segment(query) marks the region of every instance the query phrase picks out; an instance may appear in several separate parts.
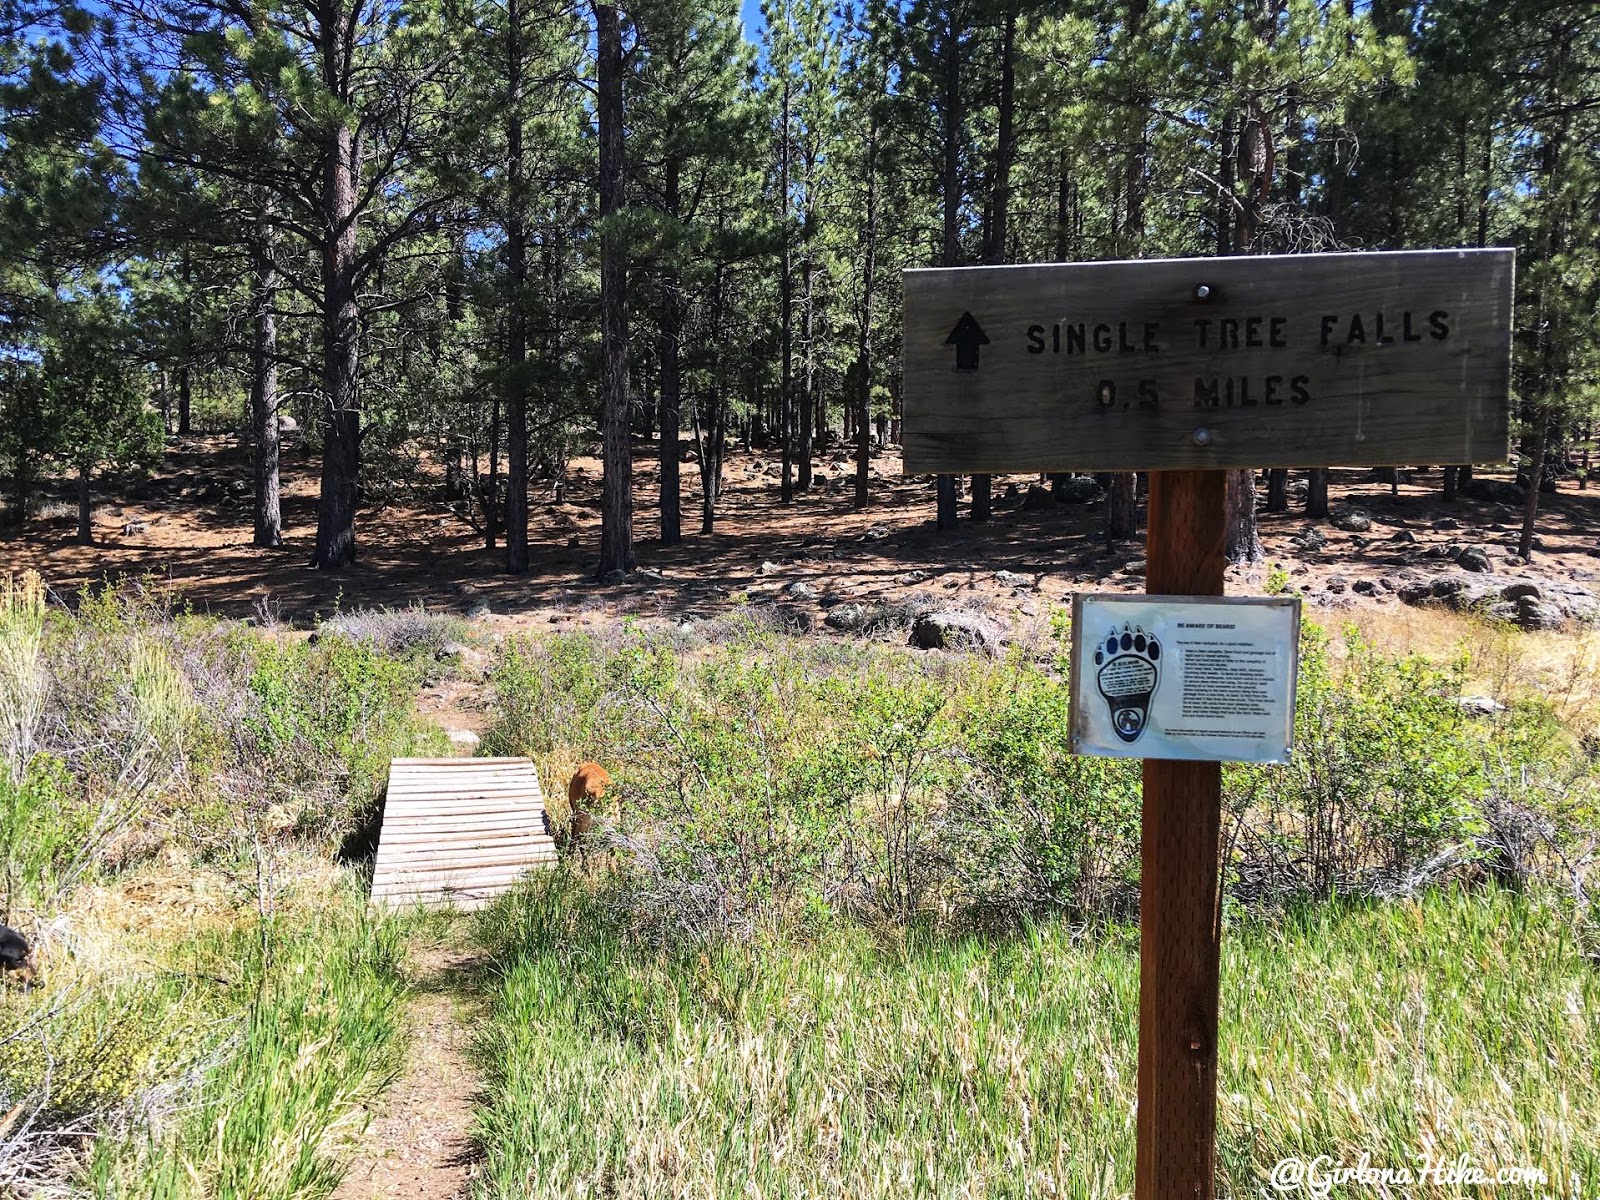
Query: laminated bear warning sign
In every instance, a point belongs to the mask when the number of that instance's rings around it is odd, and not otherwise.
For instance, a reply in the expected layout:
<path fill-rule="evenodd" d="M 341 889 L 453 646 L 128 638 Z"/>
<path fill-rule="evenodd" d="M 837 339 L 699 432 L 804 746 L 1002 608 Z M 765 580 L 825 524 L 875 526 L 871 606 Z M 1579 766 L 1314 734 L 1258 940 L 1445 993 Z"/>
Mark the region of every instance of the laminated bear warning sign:
<path fill-rule="evenodd" d="M 1298 598 L 1079 595 L 1074 599 L 1071 695 L 1071 744 L 1075 753 L 1098 756 L 1265 763 L 1286 763 L 1292 750 L 1300 607 Z"/>

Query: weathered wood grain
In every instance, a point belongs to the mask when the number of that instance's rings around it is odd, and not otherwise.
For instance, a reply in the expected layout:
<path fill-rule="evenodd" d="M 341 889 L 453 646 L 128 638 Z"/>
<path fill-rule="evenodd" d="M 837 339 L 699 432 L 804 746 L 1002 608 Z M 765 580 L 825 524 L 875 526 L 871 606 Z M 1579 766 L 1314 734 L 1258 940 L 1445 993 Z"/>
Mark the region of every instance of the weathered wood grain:
<path fill-rule="evenodd" d="M 1499 462 L 1509 451 L 1510 332 L 1514 253 L 1496 249 L 1250 257 L 910 270 L 904 276 L 904 459 L 907 472 L 1098 471 L 1245 467 Z M 958 348 L 948 342 L 969 313 L 985 338 L 974 370 L 956 370 Z"/>
<path fill-rule="evenodd" d="M 451 759 L 396 759 L 392 763 L 372 886 L 372 901 L 392 907 L 450 905 L 476 907 L 511 888 L 526 872 L 556 863 L 556 846 L 545 831 L 542 794 L 532 762 L 524 759 Z"/>
<path fill-rule="evenodd" d="M 1215 1196 L 1214 1165 L 1220 940 L 1218 871 L 1221 794 L 1220 763 L 1147 759 L 1143 765 L 1140 916 L 1141 950 L 1135 1181 L 1135 1200 L 1166 1200 L 1172 1196 L 1209 1200 Z M 1225 472 L 1153 472 L 1149 505 L 1147 594 L 1218 595 L 1224 594 Z"/>

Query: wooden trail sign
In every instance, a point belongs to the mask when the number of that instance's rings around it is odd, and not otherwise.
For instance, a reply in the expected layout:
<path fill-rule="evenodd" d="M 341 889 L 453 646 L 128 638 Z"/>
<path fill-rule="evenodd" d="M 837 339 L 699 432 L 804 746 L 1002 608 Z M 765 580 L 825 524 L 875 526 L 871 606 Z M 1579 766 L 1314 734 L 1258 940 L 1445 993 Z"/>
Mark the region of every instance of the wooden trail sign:
<path fill-rule="evenodd" d="M 921 270 L 904 273 L 904 459 L 908 473 L 1149 470 L 1146 592 L 1164 597 L 1223 595 L 1227 468 L 1494 462 L 1509 452 L 1510 330 L 1514 260 L 1511 250 L 1452 250 Z M 1146 758 L 1141 823 L 1141 931 L 1136 1200 L 1213 1200 L 1220 931 L 1219 847 L 1221 783 L 1220 762 Z"/>
<path fill-rule="evenodd" d="M 904 458 L 907 472 L 1097 471 L 1502 462 L 1509 450 L 1509 356 L 1514 251 L 1494 249 L 1278 256 L 915 270 L 904 273 Z"/>

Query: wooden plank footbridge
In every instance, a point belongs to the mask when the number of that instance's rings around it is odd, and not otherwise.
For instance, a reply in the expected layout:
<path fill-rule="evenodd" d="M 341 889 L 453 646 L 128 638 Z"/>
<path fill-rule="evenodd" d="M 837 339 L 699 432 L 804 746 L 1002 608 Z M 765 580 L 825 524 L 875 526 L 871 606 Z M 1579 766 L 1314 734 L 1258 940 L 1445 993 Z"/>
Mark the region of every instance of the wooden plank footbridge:
<path fill-rule="evenodd" d="M 466 909 L 481 907 L 510 888 L 528 872 L 556 864 L 556 847 L 546 828 L 542 793 L 534 764 L 526 758 L 401 758 L 392 760 L 371 893 L 373 903 L 387 907 L 450 906 Z"/>

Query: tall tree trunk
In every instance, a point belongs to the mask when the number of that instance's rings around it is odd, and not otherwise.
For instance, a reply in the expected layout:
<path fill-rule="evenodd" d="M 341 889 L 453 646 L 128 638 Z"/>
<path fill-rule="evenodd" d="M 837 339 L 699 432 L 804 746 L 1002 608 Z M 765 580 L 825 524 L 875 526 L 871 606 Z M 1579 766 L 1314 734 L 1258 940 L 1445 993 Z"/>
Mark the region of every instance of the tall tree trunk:
<path fill-rule="evenodd" d="M 663 275 L 658 346 L 660 362 L 659 409 L 660 441 L 659 446 L 660 536 L 662 545 L 671 546 L 681 543 L 681 479 L 680 456 L 681 394 L 680 355 L 681 330 L 680 295 L 681 282 L 677 271 L 672 269 Z"/>
<path fill-rule="evenodd" d="M 491 552 L 495 550 L 500 526 L 500 492 L 501 396 L 497 391 L 491 402 L 491 415 L 488 452 L 489 464 L 488 474 L 481 491 L 481 507 L 484 519 L 485 548 Z"/>
<path fill-rule="evenodd" d="M 1106 537 L 1108 545 L 1119 540 L 1129 540 L 1137 536 L 1137 475 L 1133 472 L 1116 472 L 1111 474 L 1107 497 Z"/>
<path fill-rule="evenodd" d="M 797 449 L 798 463 L 797 486 L 800 491 L 809 491 L 813 481 L 813 466 L 812 462 L 813 436 L 812 428 L 816 381 L 814 344 L 815 324 L 815 301 L 814 286 L 815 264 L 808 245 L 802 268 L 802 289 L 803 297 L 802 320 L 803 359 L 801 392 L 797 415 L 799 437 Z"/>
<path fill-rule="evenodd" d="M 523 64 L 521 0 L 507 0 L 507 178 L 505 228 L 507 244 L 508 305 L 505 404 L 507 459 L 505 519 L 505 570 L 512 575 L 529 570 L 528 450 L 527 373 L 528 332 L 526 296 L 528 277 L 526 221 L 526 186 L 523 144 Z"/>
<path fill-rule="evenodd" d="M 182 339 L 185 346 L 184 355 L 179 367 L 178 412 L 178 422 L 177 431 L 179 435 L 188 436 L 192 431 L 191 415 L 192 399 L 192 366 L 188 349 L 190 321 L 186 314 L 182 322 L 182 327 L 185 332 Z"/>
<path fill-rule="evenodd" d="M 700 418 L 701 406 L 697 401 L 694 406 L 696 439 L 701 487 L 701 533 L 707 535 L 714 531 L 716 504 L 720 490 L 722 467 L 725 452 L 728 412 L 721 361 L 713 367 L 709 392 L 710 404 L 704 423 Z M 727 265 L 720 261 L 716 265 L 710 299 L 709 330 L 712 344 L 721 345 L 723 297 Z M 724 230 L 723 213 L 718 212 L 718 243 Z"/>
<path fill-rule="evenodd" d="M 873 367 L 872 328 L 876 265 L 877 215 L 877 158 L 880 129 L 879 106 L 874 102 L 870 109 L 865 168 L 866 179 L 865 216 L 861 248 L 862 274 L 862 301 L 859 315 L 854 404 L 855 460 L 854 507 L 861 510 L 868 506 L 871 450 L 870 407 Z M 886 82 L 881 74 L 877 85 L 882 87 Z"/>
<path fill-rule="evenodd" d="M 1550 430 L 1548 424 L 1540 422 L 1532 458 L 1531 478 L 1525 492 L 1524 510 L 1517 553 L 1526 561 L 1531 559 L 1539 502 L 1540 484 L 1547 456 L 1550 437 Z"/>
<path fill-rule="evenodd" d="M 356 285 L 357 261 L 357 196 L 359 163 L 356 136 L 349 126 L 341 123 L 333 132 L 326 147 L 321 199 L 325 229 L 322 250 L 322 322 L 324 417 L 326 425 L 320 489 L 318 527 L 313 567 L 335 569 L 352 563 L 356 558 L 355 513 L 358 491 L 361 430 L 358 391 L 359 319 Z"/>
<path fill-rule="evenodd" d="M 675 265 L 662 273 L 658 354 L 660 372 L 659 415 L 660 436 L 659 451 L 660 537 L 663 546 L 672 546 L 681 543 L 680 448 L 681 398 L 680 346 L 681 342 L 681 279 Z M 670 220 L 677 221 L 679 214 L 679 163 L 673 158 L 664 164 L 664 208 Z"/>
<path fill-rule="evenodd" d="M 191 435 L 193 332 L 193 306 L 191 286 L 192 279 L 190 253 L 186 247 L 182 256 L 181 277 L 184 288 L 184 297 L 180 323 L 180 348 L 178 422 L 177 432 L 181 436 Z"/>
<path fill-rule="evenodd" d="M 781 96 L 780 188 L 779 195 L 782 244 L 779 287 L 780 293 L 780 388 L 778 422 L 781 430 L 781 458 L 780 503 L 792 504 L 794 489 L 793 471 L 794 421 L 793 373 L 793 257 L 791 221 L 791 90 L 786 66 Z"/>
<path fill-rule="evenodd" d="M 951 6 L 943 39 L 944 92 L 943 163 L 941 174 L 942 208 L 942 266 L 958 266 L 960 258 L 959 233 L 959 215 L 961 196 L 959 165 L 961 115 L 961 28 L 955 6 Z M 936 479 L 936 527 L 943 532 L 957 528 L 958 485 L 955 476 L 942 474 Z"/>
<path fill-rule="evenodd" d="M 260 248 L 256 271 L 254 326 L 251 371 L 251 420 L 253 440 L 254 498 L 254 522 L 253 545 L 265 548 L 279 547 L 282 540 L 277 342 L 276 314 L 277 274 L 271 242 Z"/>
<path fill-rule="evenodd" d="M 1128 257 L 1141 257 L 1144 246 L 1145 228 L 1144 212 L 1149 158 L 1148 117 L 1149 97 L 1144 87 L 1136 85 L 1128 99 L 1131 118 L 1135 123 L 1123 167 L 1123 182 L 1125 201 L 1125 220 L 1122 232 L 1122 253 Z M 1106 543 L 1132 539 L 1137 536 L 1137 478 L 1133 472 L 1118 472 L 1111 475 L 1106 506 Z M 1129 0 L 1127 7 L 1127 26 L 1129 37 L 1136 43 L 1142 37 L 1148 6 L 1147 0 Z"/>
<path fill-rule="evenodd" d="M 1276 154 L 1274 141 L 1263 105 L 1255 94 L 1247 94 L 1243 102 L 1236 148 L 1238 181 L 1244 190 L 1233 207 L 1236 224 L 1231 248 L 1235 254 L 1249 254 L 1256 251 L 1263 217 L 1276 177 Z M 1228 531 L 1226 551 L 1229 562 L 1258 562 L 1265 556 L 1258 532 L 1254 471 L 1235 470 L 1228 472 Z M 1257 7 L 1257 35 L 1270 45 L 1275 36 L 1272 28 L 1273 0 L 1252 0 Z"/>
<path fill-rule="evenodd" d="M 1287 483 L 1288 473 L 1286 468 L 1271 468 L 1268 472 L 1268 489 L 1265 510 L 1269 512 L 1286 512 L 1288 507 L 1287 494 Z"/>
<path fill-rule="evenodd" d="M 1316 467 L 1308 470 L 1308 484 L 1305 508 L 1305 516 L 1313 518 L 1326 518 L 1329 512 L 1328 488 L 1329 480 L 1329 469 L 1325 467 Z"/>
<path fill-rule="evenodd" d="M 601 240 L 601 385 L 603 434 L 602 529 L 598 576 L 603 579 L 612 572 L 631 573 L 635 566 L 632 500 L 632 476 L 627 313 L 627 267 L 622 232 L 616 224 L 624 202 L 625 159 L 624 155 L 623 64 L 619 15 L 615 5 L 595 3 L 594 8 L 597 28 L 600 216 L 603 228 Z"/>
<path fill-rule="evenodd" d="M 997 109 L 996 147 L 983 258 L 987 264 L 1001 264 L 1006 261 L 1009 231 L 1009 209 L 1011 194 L 1011 171 L 1016 152 L 1015 115 L 1015 44 L 1017 17 L 1015 12 L 1009 10 L 1004 14 Z M 971 519 L 976 522 L 988 521 L 992 514 L 992 475 L 984 473 L 972 476 Z"/>
<path fill-rule="evenodd" d="M 91 475 L 92 469 L 87 465 L 79 463 L 77 481 L 77 523 L 76 540 L 78 544 L 89 545 L 93 543 L 92 519 Z"/>

